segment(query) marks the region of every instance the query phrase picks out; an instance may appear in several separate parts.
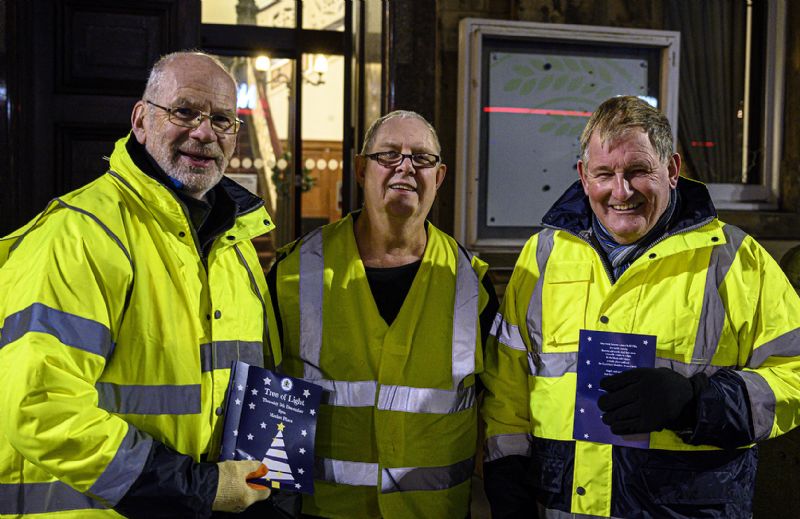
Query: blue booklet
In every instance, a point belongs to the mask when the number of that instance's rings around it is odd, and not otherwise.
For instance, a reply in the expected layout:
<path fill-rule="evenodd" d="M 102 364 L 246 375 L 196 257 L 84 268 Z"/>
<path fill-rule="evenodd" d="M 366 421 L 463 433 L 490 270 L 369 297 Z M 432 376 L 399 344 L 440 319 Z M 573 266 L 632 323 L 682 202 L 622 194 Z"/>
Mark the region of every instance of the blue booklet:
<path fill-rule="evenodd" d="M 613 375 L 637 367 L 655 367 L 656 336 L 588 330 L 580 330 L 577 366 L 577 384 L 575 408 L 573 438 L 579 440 L 642 448 L 649 448 L 649 434 L 641 434 L 620 436 L 612 433 L 609 426 L 602 422 L 602 413 L 597 404 L 599 397 L 604 393 L 599 386 L 600 380 L 606 376 Z"/>
<path fill-rule="evenodd" d="M 313 494 L 314 444 L 317 414 L 323 389 L 319 386 L 300 379 L 277 374 L 269 370 L 236 361 L 232 367 L 227 396 L 220 460 L 258 460 L 267 466 L 268 472 L 264 478 L 252 480 L 271 488 Z"/>

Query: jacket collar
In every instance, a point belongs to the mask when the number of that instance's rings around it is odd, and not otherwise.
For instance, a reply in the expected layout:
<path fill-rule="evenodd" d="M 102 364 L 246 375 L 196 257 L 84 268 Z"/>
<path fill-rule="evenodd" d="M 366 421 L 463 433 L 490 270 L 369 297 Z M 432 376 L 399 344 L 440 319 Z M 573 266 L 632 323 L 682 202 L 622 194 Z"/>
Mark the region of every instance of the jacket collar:
<path fill-rule="evenodd" d="M 133 138 L 131 134 L 116 141 L 114 150 L 110 158 L 110 172 L 121 181 L 140 198 L 144 205 L 166 223 L 176 232 L 183 231 L 191 225 L 178 198 L 169 186 L 144 172 L 129 154 L 126 146 L 128 139 Z M 260 235 L 273 229 L 274 225 L 263 209 L 263 201 L 229 178 L 223 177 L 216 189 L 221 189 L 234 201 L 236 208 L 236 222 L 233 233 L 242 238 Z M 260 210 L 264 212 L 247 225 L 248 229 L 241 228 L 240 217 L 251 213 L 255 213 Z"/>
<path fill-rule="evenodd" d="M 699 182 L 679 176 L 677 187 L 678 200 L 675 212 L 667 226 L 666 234 L 670 235 L 705 224 L 716 218 L 717 214 L 709 193 L 705 185 Z M 567 231 L 575 235 L 584 236 L 591 230 L 592 212 L 588 198 L 584 192 L 579 179 L 569 187 L 547 212 L 542 221 L 543 226 Z"/>

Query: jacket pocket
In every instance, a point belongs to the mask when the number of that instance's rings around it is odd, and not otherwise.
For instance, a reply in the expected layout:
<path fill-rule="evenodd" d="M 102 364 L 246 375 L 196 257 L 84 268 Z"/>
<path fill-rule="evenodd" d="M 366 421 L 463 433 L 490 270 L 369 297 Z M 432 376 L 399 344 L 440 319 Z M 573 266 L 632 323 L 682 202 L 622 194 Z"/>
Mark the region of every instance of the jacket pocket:
<path fill-rule="evenodd" d="M 698 471 L 659 469 L 644 468 L 643 473 L 647 492 L 651 497 L 653 503 L 661 505 L 717 505 L 729 503 L 736 499 L 731 485 L 725 483 L 730 481 L 732 475 L 725 471 Z"/>
<path fill-rule="evenodd" d="M 568 348 L 576 350 L 579 336 L 579 330 L 585 328 L 588 297 L 590 284 L 592 280 L 592 263 L 584 261 L 564 261 L 556 263 L 549 262 L 545 273 L 542 297 L 543 337 L 543 351 L 547 352 L 548 348 Z"/>

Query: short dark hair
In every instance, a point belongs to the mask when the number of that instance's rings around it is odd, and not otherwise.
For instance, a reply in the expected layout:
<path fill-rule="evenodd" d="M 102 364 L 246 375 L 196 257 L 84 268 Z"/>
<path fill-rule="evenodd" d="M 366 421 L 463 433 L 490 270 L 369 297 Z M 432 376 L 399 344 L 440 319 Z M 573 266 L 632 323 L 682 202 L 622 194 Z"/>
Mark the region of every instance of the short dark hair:
<path fill-rule="evenodd" d="M 637 129 L 644 130 L 648 135 L 651 145 L 662 162 L 667 162 L 674 152 L 673 138 L 671 128 L 667 117 L 645 101 L 635 96 L 621 96 L 607 99 L 593 112 L 580 136 L 581 158 L 585 163 L 589 161 L 588 152 L 588 147 L 592 134 L 596 132 L 601 142 L 614 141 L 630 131 Z"/>

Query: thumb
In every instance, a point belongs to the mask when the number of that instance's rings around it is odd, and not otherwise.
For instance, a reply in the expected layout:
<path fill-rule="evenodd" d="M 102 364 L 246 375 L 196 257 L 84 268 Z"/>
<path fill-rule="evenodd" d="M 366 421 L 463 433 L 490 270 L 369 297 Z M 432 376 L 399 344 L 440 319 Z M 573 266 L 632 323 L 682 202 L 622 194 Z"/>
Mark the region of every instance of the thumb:
<path fill-rule="evenodd" d="M 265 464 L 261 463 L 257 470 L 249 473 L 245 476 L 246 484 L 251 488 L 258 490 L 268 490 L 268 487 L 263 485 L 251 482 L 248 480 L 263 478 L 269 472 Z"/>

